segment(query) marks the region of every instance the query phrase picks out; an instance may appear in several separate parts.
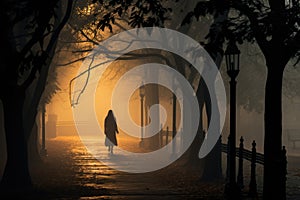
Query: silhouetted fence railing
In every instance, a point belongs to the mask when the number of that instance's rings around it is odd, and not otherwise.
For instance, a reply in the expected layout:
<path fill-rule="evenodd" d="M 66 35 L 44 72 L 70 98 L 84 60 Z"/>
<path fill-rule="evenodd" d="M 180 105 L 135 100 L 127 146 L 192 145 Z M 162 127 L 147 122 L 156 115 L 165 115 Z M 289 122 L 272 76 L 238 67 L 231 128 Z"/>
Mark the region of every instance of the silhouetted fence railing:
<path fill-rule="evenodd" d="M 255 141 L 253 141 L 252 146 L 252 151 L 245 149 L 244 149 L 243 145 L 239 147 L 236 148 L 236 157 L 240 157 L 241 154 L 244 157 L 242 158 L 251 162 L 252 160 L 252 158 L 253 146 L 257 146 L 256 145 Z M 256 152 L 256 158 L 255 162 L 259 164 L 264 165 L 264 155 Z M 227 153 L 228 151 L 228 145 L 223 143 L 222 144 L 222 152 Z M 242 141 L 239 142 L 243 144 L 243 138 L 241 138 Z"/>
<path fill-rule="evenodd" d="M 238 168 L 237 183 L 240 188 L 243 189 L 244 187 L 243 160 L 247 160 L 251 162 L 250 180 L 249 187 L 249 196 L 252 197 L 256 197 L 257 195 L 256 171 L 256 164 L 259 164 L 264 165 L 264 154 L 258 153 L 256 150 L 256 143 L 254 140 L 252 143 L 252 147 L 251 151 L 244 148 L 244 141 L 243 137 L 241 137 L 239 147 L 236 148 L 236 155 L 234 156 L 238 157 Z M 286 181 L 287 167 L 287 163 L 286 150 L 284 146 L 283 145 L 282 153 L 282 157 L 283 161 L 282 166 L 283 164 L 282 169 L 284 169 L 281 175 L 282 176 L 284 181 Z M 229 162 L 228 162 L 230 154 L 229 151 L 229 141 L 228 139 L 228 144 L 221 143 L 222 147 L 221 146 L 222 152 L 223 152 L 227 154 L 227 169 L 226 173 L 227 177 L 226 178 L 228 179 L 229 166 Z"/>
<path fill-rule="evenodd" d="M 166 145 L 168 145 L 169 142 L 172 142 L 172 147 L 170 151 L 175 154 L 177 153 L 177 152 L 182 146 L 183 139 L 181 138 L 179 138 L 176 142 L 176 138 L 175 137 L 177 133 L 177 130 L 173 131 L 174 130 L 169 130 L 169 128 L 167 125 L 166 130 L 162 130 L 164 129 L 161 127 L 161 131 L 157 134 L 159 134 L 159 145 L 161 148 Z"/>

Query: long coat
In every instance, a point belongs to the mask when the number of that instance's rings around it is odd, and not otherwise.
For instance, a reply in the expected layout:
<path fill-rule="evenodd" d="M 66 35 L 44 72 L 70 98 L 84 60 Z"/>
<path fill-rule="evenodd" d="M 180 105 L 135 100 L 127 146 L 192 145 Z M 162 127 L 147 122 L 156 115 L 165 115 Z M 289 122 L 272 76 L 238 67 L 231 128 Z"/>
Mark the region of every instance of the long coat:
<path fill-rule="evenodd" d="M 105 140 L 105 144 L 106 146 L 115 145 L 117 146 L 118 144 L 117 145 L 116 133 L 118 133 L 118 130 L 116 122 L 114 118 L 112 117 L 106 117 L 105 119 L 105 123 L 104 123 L 106 139 Z"/>

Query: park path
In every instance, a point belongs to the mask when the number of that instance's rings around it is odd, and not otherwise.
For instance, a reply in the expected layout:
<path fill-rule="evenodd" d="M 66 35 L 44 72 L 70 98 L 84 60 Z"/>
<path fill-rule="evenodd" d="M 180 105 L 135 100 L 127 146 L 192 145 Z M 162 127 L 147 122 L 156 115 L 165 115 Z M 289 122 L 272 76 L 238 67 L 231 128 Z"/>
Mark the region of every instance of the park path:
<path fill-rule="evenodd" d="M 197 170 L 183 170 L 178 167 L 168 167 L 158 171 L 139 174 L 126 173 L 115 170 L 103 164 L 96 159 L 87 151 L 85 147 L 80 141 L 78 137 L 57 137 L 59 138 L 47 140 L 47 147 L 48 155 L 44 160 L 43 167 L 37 166 L 31 166 L 32 176 L 34 182 L 43 195 L 44 199 L 137 199 L 141 199 L 145 200 L 150 199 L 221 199 L 223 191 L 223 183 L 200 183 L 198 180 L 199 175 Z M 106 149 L 102 149 L 106 156 L 110 156 Z M 129 143 L 129 149 L 134 145 Z M 118 155 L 118 150 L 114 153 Z"/>
<path fill-rule="evenodd" d="M 199 170 L 191 168 L 186 169 L 180 162 L 176 162 L 172 165 L 158 171 L 139 174 L 126 173 L 115 170 L 103 164 L 92 156 L 81 142 L 79 138 L 75 137 L 58 137 L 47 141 L 47 146 L 48 156 L 44 158 L 43 165 L 34 165 L 30 166 L 33 181 L 37 189 L 37 191 L 29 195 L 30 199 L 61 199 L 126 199 L 130 200 L 141 199 L 145 200 L 152 199 L 222 199 L 223 194 L 224 182 L 210 183 L 204 183 L 199 181 Z M 291 167 L 289 170 L 287 185 L 287 199 L 292 200 L 300 199 L 300 167 L 300 158 L 294 158 L 289 161 Z M 262 180 L 258 179 L 258 189 L 261 193 L 262 184 Z M 258 172 L 257 176 L 261 178 L 262 167 L 258 166 Z M 245 182 L 249 182 L 249 174 L 245 174 Z M 129 149 L 134 148 L 134 144 L 127 143 Z M 108 159 L 109 157 L 107 150 L 103 149 Z"/>

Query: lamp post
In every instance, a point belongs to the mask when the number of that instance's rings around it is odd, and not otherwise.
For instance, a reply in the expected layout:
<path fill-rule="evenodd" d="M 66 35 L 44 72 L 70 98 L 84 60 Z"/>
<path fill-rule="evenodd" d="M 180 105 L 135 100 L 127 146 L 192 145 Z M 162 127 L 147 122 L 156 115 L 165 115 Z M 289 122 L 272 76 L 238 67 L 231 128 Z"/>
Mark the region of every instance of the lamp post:
<path fill-rule="evenodd" d="M 140 92 L 141 108 L 140 106 L 141 110 L 141 137 L 140 146 L 143 146 L 144 128 L 144 118 L 143 120 L 144 112 L 143 114 L 144 108 L 143 103 L 145 95 L 145 88 L 144 83 L 142 83 L 142 87 L 141 85 L 139 92 Z"/>
<path fill-rule="evenodd" d="M 235 80 L 239 72 L 240 51 L 239 50 L 236 45 L 234 41 L 230 41 L 225 52 L 225 56 L 227 69 L 227 73 L 230 78 L 230 123 L 229 146 L 229 160 L 226 161 L 229 162 L 229 181 L 226 185 L 225 191 L 226 195 L 227 195 L 233 199 L 235 199 L 239 198 L 240 194 L 240 190 L 236 182 L 236 80 Z"/>
<path fill-rule="evenodd" d="M 45 131 L 46 133 L 45 126 L 45 120 L 46 110 L 45 105 L 43 105 L 42 112 L 42 141 L 41 154 L 42 156 L 46 156 L 47 154 L 47 152 L 45 144 L 45 133 L 46 135 Z"/>

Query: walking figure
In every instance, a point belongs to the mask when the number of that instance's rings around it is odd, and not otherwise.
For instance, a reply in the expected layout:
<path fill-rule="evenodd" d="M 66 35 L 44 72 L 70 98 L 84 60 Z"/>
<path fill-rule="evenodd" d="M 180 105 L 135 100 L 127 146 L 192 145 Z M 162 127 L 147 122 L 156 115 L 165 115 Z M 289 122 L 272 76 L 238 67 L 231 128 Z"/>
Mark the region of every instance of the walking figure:
<path fill-rule="evenodd" d="M 115 118 L 112 110 L 109 110 L 107 115 L 105 119 L 104 125 L 105 131 L 104 131 L 106 136 L 105 141 L 105 146 L 108 146 L 108 150 L 112 155 L 113 153 L 113 147 L 118 145 L 117 142 L 116 133 L 119 133 L 117 125 L 116 120 Z"/>

